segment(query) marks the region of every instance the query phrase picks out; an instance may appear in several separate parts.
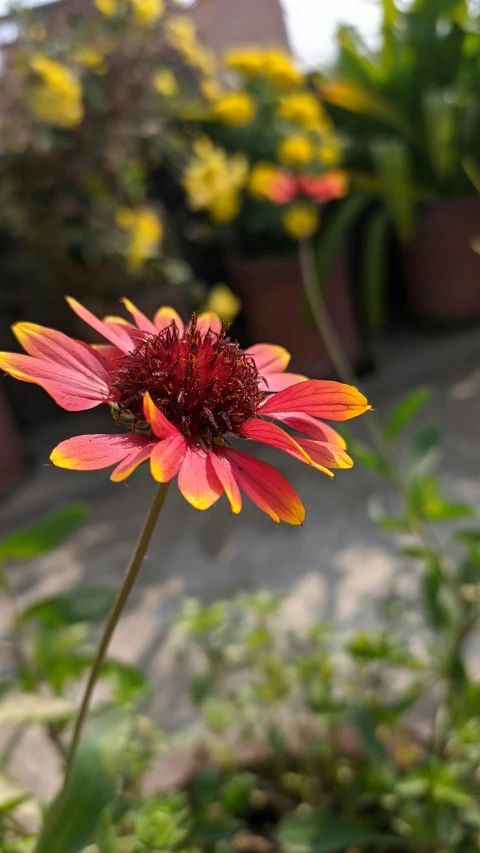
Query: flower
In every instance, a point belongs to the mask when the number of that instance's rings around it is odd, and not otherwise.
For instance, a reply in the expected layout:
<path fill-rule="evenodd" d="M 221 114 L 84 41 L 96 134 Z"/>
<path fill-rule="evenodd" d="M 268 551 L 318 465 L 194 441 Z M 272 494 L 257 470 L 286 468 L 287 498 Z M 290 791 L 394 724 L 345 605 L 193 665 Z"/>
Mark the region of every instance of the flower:
<path fill-rule="evenodd" d="M 273 183 L 281 170 L 275 165 L 265 161 L 258 161 L 252 168 L 248 182 L 248 192 L 254 198 L 259 200 L 270 198 L 270 190 Z"/>
<path fill-rule="evenodd" d="M 262 72 L 270 81 L 274 85 L 280 88 L 290 88 L 301 85 L 302 81 L 302 74 L 296 67 L 292 58 L 286 53 L 276 50 L 269 50 L 264 54 L 262 66 Z"/>
<path fill-rule="evenodd" d="M 200 81 L 199 87 L 201 93 L 207 101 L 213 102 L 220 98 L 222 94 L 222 90 L 220 84 L 216 79 L 212 78 L 207 78 Z"/>
<path fill-rule="evenodd" d="M 313 199 L 319 203 L 323 203 L 343 197 L 348 192 L 348 178 L 346 173 L 340 170 L 331 170 L 320 175 L 304 173 L 297 175 L 279 170 L 273 178 L 268 189 L 268 198 L 276 204 L 286 204 L 301 196 Z"/>
<path fill-rule="evenodd" d="M 174 15 L 169 17 L 165 24 L 165 35 L 169 44 L 178 49 L 184 48 L 188 45 L 194 44 L 196 40 L 196 29 L 193 20 L 185 15 Z"/>
<path fill-rule="evenodd" d="M 280 161 L 291 166 L 304 166 L 312 160 L 314 153 L 313 145 L 308 137 L 299 134 L 286 137 L 280 141 L 277 150 L 277 155 Z"/>
<path fill-rule="evenodd" d="M 319 101 L 311 92 L 297 92 L 282 96 L 277 107 L 277 113 L 278 117 L 297 124 L 306 129 L 320 129 L 324 122 L 328 120 L 324 113 Z"/>
<path fill-rule="evenodd" d="M 142 27 L 152 27 L 162 15 L 164 11 L 164 0 L 130 0 L 131 5 L 135 21 Z"/>
<path fill-rule="evenodd" d="M 326 166 L 335 166 L 340 163 L 342 156 L 342 146 L 338 137 L 333 134 L 329 134 L 323 138 L 317 148 L 316 154 L 320 162 Z"/>
<path fill-rule="evenodd" d="M 237 316 L 241 309 L 241 301 L 230 289 L 226 284 L 219 283 L 213 286 L 210 291 L 204 309 L 207 312 L 212 313 L 218 316 L 223 323 L 231 323 Z"/>
<path fill-rule="evenodd" d="M 152 81 L 154 89 L 161 95 L 167 97 L 174 97 L 178 92 L 178 82 L 173 72 L 169 69 L 165 68 L 166 69 L 159 69 L 154 73 Z"/>
<path fill-rule="evenodd" d="M 231 92 L 218 99 L 214 105 L 213 110 L 213 114 L 216 119 L 225 124 L 234 127 L 242 127 L 251 123 L 256 114 L 256 106 L 251 96 L 245 92 Z"/>
<path fill-rule="evenodd" d="M 316 207 L 312 204 L 305 202 L 296 202 L 283 214 L 283 222 L 286 232 L 293 238 L 297 240 L 303 240 L 307 239 L 313 235 L 317 229 L 319 224 L 319 215 Z"/>
<path fill-rule="evenodd" d="M 225 66 L 246 76 L 254 76 L 258 75 L 262 72 L 264 64 L 264 51 L 257 48 L 250 48 L 234 48 L 227 51 L 224 55 L 224 62 Z"/>
<path fill-rule="evenodd" d="M 73 59 L 79 64 L 91 69 L 96 70 L 100 69 L 104 66 L 105 54 L 103 52 L 94 47 L 85 45 L 77 50 L 73 55 Z"/>
<path fill-rule="evenodd" d="M 236 216 L 238 209 L 238 194 L 244 185 L 248 175 L 248 165 L 245 158 L 241 155 L 228 156 L 224 150 L 213 145 L 208 138 L 199 138 L 194 145 L 195 155 L 187 166 L 183 176 L 183 185 L 186 191 L 188 204 L 192 210 L 209 210 L 216 221 L 228 221 Z"/>
<path fill-rule="evenodd" d="M 113 18 L 117 14 L 119 7 L 118 0 L 94 0 L 94 4 L 98 11 L 103 15 L 108 18 Z"/>
<path fill-rule="evenodd" d="M 116 220 L 119 227 L 128 232 L 128 241 L 126 255 L 127 265 L 130 270 L 137 271 L 144 265 L 145 261 L 156 255 L 158 248 L 163 236 L 163 226 L 156 213 L 148 207 L 141 207 L 133 209 L 123 207 L 118 209 L 116 213 Z"/>
<path fill-rule="evenodd" d="M 49 124 L 63 128 L 70 128 L 79 124 L 83 118 L 82 91 L 81 85 L 76 76 L 64 65 L 41 54 L 35 54 L 30 61 L 30 67 L 40 80 L 34 87 L 29 95 L 29 100 L 32 111 L 42 120 Z"/>
<path fill-rule="evenodd" d="M 178 475 L 178 488 L 189 503 L 200 511 L 211 507 L 225 491 L 233 512 L 240 512 L 242 504 L 241 489 L 277 523 L 281 520 L 297 525 L 303 523 L 305 511 L 297 493 L 279 471 L 234 446 L 233 439 L 265 443 L 282 451 L 332 477 L 331 469 L 352 467 L 343 439 L 319 417 L 341 422 L 361 414 L 369 408 L 366 398 L 355 388 L 335 382 L 312 380 L 285 372 L 290 356 L 281 346 L 257 345 L 244 351 L 230 340 L 216 315 L 193 316 L 186 328 L 173 308 L 160 308 L 152 322 L 128 300 L 123 301 L 134 322 L 111 316 L 101 321 L 72 298 L 67 300 L 75 313 L 108 341 L 107 345 L 89 346 L 55 330 L 30 323 L 17 323 L 12 329 L 27 354 L 0 353 L 0 367 L 15 378 L 42 386 L 66 411 L 82 411 L 104 403 L 110 404 L 117 424 L 128 430 L 122 434 L 79 435 L 61 442 L 51 453 L 51 463 L 66 469 L 95 470 L 115 466 L 110 478 L 115 482 L 123 481 L 142 463 L 149 460 L 152 477 L 158 482 L 168 482 Z M 279 424 L 295 429 L 304 435 L 294 439 Z"/>

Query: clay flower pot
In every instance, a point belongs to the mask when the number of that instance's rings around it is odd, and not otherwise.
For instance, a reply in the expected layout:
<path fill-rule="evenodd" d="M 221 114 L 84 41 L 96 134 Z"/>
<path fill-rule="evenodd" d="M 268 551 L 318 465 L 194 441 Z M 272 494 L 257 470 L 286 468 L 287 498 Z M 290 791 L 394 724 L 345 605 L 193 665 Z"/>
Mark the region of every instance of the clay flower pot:
<path fill-rule="evenodd" d="M 233 260 L 231 266 L 233 281 L 242 300 L 248 325 L 252 338 L 284 346 L 293 355 L 289 370 L 306 374 L 313 378 L 331 377 L 334 372 L 327 350 L 319 334 L 308 320 L 298 255 L 270 256 L 258 258 L 239 257 Z M 350 292 L 346 259 L 339 253 L 326 283 L 324 297 L 327 309 L 335 326 L 350 364 L 356 364 L 359 351 L 359 339 Z"/>
<path fill-rule="evenodd" d="M 472 248 L 472 244 L 480 239 L 480 195 L 430 204 L 419 209 L 414 240 L 404 250 L 406 283 L 410 306 L 415 317 L 428 323 L 443 324 L 469 322 L 480 320 L 480 255 Z"/>

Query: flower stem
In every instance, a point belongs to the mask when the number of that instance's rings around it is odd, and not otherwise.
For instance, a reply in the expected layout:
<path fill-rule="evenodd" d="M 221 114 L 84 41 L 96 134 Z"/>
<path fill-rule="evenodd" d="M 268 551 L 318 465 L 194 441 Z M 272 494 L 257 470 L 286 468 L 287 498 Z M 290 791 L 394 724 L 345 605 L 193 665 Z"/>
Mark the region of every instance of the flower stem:
<path fill-rule="evenodd" d="M 64 792 L 68 786 L 83 730 L 87 717 L 93 691 L 101 671 L 112 636 L 126 605 L 143 563 L 167 495 L 169 484 L 161 484 L 158 488 L 141 532 L 122 585 L 108 619 L 96 653 L 95 659 L 90 672 L 79 711 L 77 716 L 70 746 L 67 754 L 63 790 Z"/>

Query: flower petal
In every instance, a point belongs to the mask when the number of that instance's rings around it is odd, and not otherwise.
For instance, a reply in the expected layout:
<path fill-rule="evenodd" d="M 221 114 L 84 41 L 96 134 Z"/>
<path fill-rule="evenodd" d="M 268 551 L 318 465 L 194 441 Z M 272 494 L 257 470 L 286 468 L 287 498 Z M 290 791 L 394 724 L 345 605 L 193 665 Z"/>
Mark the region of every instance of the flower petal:
<path fill-rule="evenodd" d="M 347 469 L 353 467 L 353 461 L 349 455 L 342 449 L 335 445 L 325 442 L 299 438 L 298 443 L 303 449 L 307 451 L 313 461 L 323 467 L 330 468 Z"/>
<path fill-rule="evenodd" d="M 303 433 L 311 438 L 337 445 L 339 447 L 344 450 L 347 448 L 347 444 L 341 435 L 329 425 L 318 420 L 310 415 L 295 412 L 290 414 L 277 414 L 275 418 L 290 427 Z"/>
<path fill-rule="evenodd" d="M 110 395 L 110 388 L 105 380 L 94 375 L 88 376 L 78 371 L 43 360 L 26 355 L 13 353 L 0 353 L 0 369 L 2 369 L 14 378 L 41 386 L 61 407 L 69 411 L 80 411 L 92 408 L 109 399 Z"/>
<path fill-rule="evenodd" d="M 108 325 L 98 318 L 74 299 L 70 297 L 66 297 L 68 304 L 77 315 L 86 323 L 111 343 L 118 347 L 122 352 L 127 353 L 132 350 L 132 341 L 130 336 L 127 331 L 120 327 L 116 327 L 112 324 Z"/>
<path fill-rule="evenodd" d="M 206 334 L 210 330 L 218 335 L 222 330 L 222 323 L 218 316 L 212 312 L 204 312 L 199 315 L 197 319 L 197 328 L 202 334 Z"/>
<path fill-rule="evenodd" d="M 277 373 L 267 374 L 263 379 L 261 390 L 272 393 L 281 391 L 295 384 L 307 381 L 308 377 L 302 375 L 286 372 L 284 373 Z"/>
<path fill-rule="evenodd" d="M 181 466 L 184 461 L 187 448 L 187 444 L 185 438 L 180 433 L 168 437 L 156 443 L 156 445 L 151 455 L 151 473 L 154 480 L 163 483 L 169 482 L 178 472 Z"/>
<path fill-rule="evenodd" d="M 272 446 L 308 464 L 311 464 L 311 460 L 307 452 L 302 449 L 299 443 L 283 430 L 275 424 L 255 418 L 248 421 L 238 430 L 238 434 L 243 437 L 255 441 Z"/>
<path fill-rule="evenodd" d="M 242 506 L 242 499 L 240 490 L 234 476 L 230 462 L 224 455 L 218 454 L 214 451 L 208 452 L 207 467 L 209 463 L 213 468 L 217 476 L 223 487 L 230 504 L 232 512 L 236 514 L 240 513 Z"/>
<path fill-rule="evenodd" d="M 158 443 L 155 441 L 150 441 L 149 443 L 129 454 L 113 471 L 109 479 L 115 482 L 121 482 L 128 478 L 133 473 L 136 468 L 150 457 L 153 450 Z"/>
<path fill-rule="evenodd" d="M 154 403 L 149 393 L 150 392 L 146 392 L 144 398 L 144 406 L 143 404 L 145 418 L 152 428 L 152 430 L 158 438 L 163 439 L 174 436 L 180 435 L 180 432 L 176 426 L 170 422 Z"/>
<path fill-rule="evenodd" d="M 172 322 L 175 322 L 179 332 L 180 336 L 182 336 L 184 331 L 184 324 L 177 312 L 172 307 L 166 306 L 162 306 L 156 313 L 154 317 L 154 323 L 157 333 L 170 326 Z"/>
<path fill-rule="evenodd" d="M 152 321 L 142 312 L 127 298 L 123 298 L 122 301 L 125 307 L 133 317 L 135 323 L 139 330 L 151 333 L 155 335 L 158 333 L 158 330 Z"/>
<path fill-rule="evenodd" d="M 291 355 L 287 350 L 280 346 L 265 344 L 259 344 L 250 347 L 244 351 L 246 354 L 252 356 L 254 360 L 259 373 L 263 375 L 283 372 L 287 367 L 291 359 Z"/>
<path fill-rule="evenodd" d="M 332 381 L 314 380 L 309 380 L 292 386 L 268 398 L 261 407 L 261 413 L 273 415 L 285 413 L 299 412 L 336 421 L 344 421 L 360 415 L 371 408 L 363 394 L 352 386 Z"/>
<path fill-rule="evenodd" d="M 305 510 L 296 491 L 281 473 L 266 463 L 236 449 L 230 448 L 222 448 L 221 453 L 230 463 L 234 477 L 251 500 L 277 523 L 281 520 L 291 524 L 298 525 L 303 523 L 305 516 Z"/>
<path fill-rule="evenodd" d="M 21 322 L 14 325 L 12 329 L 18 341 L 29 355 L 38 359 L 52 362 L 57 365 L 61 365 L 83 374 L 88 377 L 98 377 L 108 384 L 108 376 L 99 357 L 89 345 L 75 340 L 59 331 L 28 322 Z"/>
<path fill-rule="evenodd" d="M 52 452 L 50 456 L 52 463 L 58 467 L 76 470 L 99 470 L 119 462 L 151 444 L 151 438 L 147 436 L 98 434 L 76 436 L 60 443 Z"/>
<path fill-rule="evenodd" d="M 188 444 L 186 450 L 186 454 L 178 475 L 178 486 L 185 499 L 198 510 L 205 510 L 211 507 L 219 498 L 224 490 L 222 485 L 212 465 L 207 466 L 207 453 L 200 445 Z"/>

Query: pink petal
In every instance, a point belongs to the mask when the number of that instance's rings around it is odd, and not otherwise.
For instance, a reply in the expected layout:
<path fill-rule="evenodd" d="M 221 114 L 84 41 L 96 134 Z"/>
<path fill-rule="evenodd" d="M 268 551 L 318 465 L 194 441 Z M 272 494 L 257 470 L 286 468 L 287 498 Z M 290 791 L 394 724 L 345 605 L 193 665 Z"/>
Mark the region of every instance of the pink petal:
<path fill-rule="evenodd" d="M 287 373 L 277 373 L 267 374 L 263 379 L 261 390 L 269 393 L 278 392 L 298 383 L 308 381 L 306 376 L 285 372 Z"/>
<path fill-rule="evenodd" d="M 146 392 L 143 405 L 145 418 L 152 428 L 153 432 L 158 438 L 163 439 L 168 437 L 180 435 L 180 432 L 176 426 L 170 422 L 154 403 L 149 393 Z"/>
<path fill-rule="evenodd" d="M 156 445 L 151 455 L 151 473 L 154 480 L 163 483 L 169 482 L 178 472 L 181 466 L 184 461 L 187 448 L 187 444 L 185 438 L 179 433 L 176 435 L 170 436 L 160 441 L 156 442 Z"/>
<path fill-rule="evenodd" d="M 158 330 L 152 321 L 142 312 L 128 299 L 124 298 L 122 301 L 126 308 L 132 316 L 138 329 L 147 332 L 149 332 L 154 335 L 158 334 Z"/>
<path fill-rule="evenodd" d="M 222 321 L 212 312 L 204 312 L 197 317 L 197 328 L 202 334 L 206 334 L 210 330 L 218 334 L 222 331 Z"/>
<path fill-rule="evenodd" d="M 188 444 L 186 454 L 178 476 L 178 486 L 185 499 L 198 510 L 205 510 L 211 507 L 219 498 L 223 492 L 223 487 L 212 465 L 207 466 L 207 453 L 200 445 Z"/>
<path fill-rule="evenodd" d="M 156 441 L 151 441 L 130 454 L 113 470 L 110 479 L 114 482 L 121 482 L 128 478 L 140 464 L 147 460 L 150 456 L 157 443 Z"/>
<path fill-rule="evenodd" d="M 276 419 L 290 427 L 303 433 L 311 438 L 337 445 L 341 449 L 345 450 L 347 445 L 342 436 L 326 423 L 321 422 L 309 415 L 295 412 L 287 415 L 283 414 L 275 415 Z"/>
<path fill-rule="evenodd" d="M 280 346 L 265 344 L 257 344 L 244 351 L 254 359 L 257 369 L 261 375 L 266 376 L 266 374 L 283 372 L 287 367 L 290 361 L 291 357 L 287 350 Z"/>
<path fill-rule="evenodd" d="M 252 419 L 244 424 L 238 432 L 239 436 L 272 446 L 308 464 L 311 464 L 311 460 L 308 454 L 301 447 L 299 443 L 279 427 L 272 423 L 258 419 Z"/>
<path fill-rule="evenodd" d="M 338 421 L 348 420 L 367 411 L 370 407 L 364 395 L 352 386 L 332 381 L 308 380 L 292 386 L 268 398 L 261 406 L 261 413 L 273 415 L 285 413 L 299 412 L 322 418 Z"/>
<path fill-rule="evenodd" d="M 151 438 L 146 436 L 126 435 L 95 434 L 77 436 L 62 442 L 52 451 L 50 459 L 55 466 L 75 470 L 99 470 L 119 462 L 151 444 Z"/>
<path fill-rule="evenodd" d="M 234 477 L 251 500 L 277 523 L 281 520 L 291 524 L 298 525 L 304 523 L 305 511 L 297 493 L 283 475 L 266 463 L 236 449 L 230 448 L 222 448 L 221 453 L 230 463 Z"/>
<path fill-rule="evenodd" d="M 58 331 L 32 323 L 22 322 L 14 325 L 12 329 L 19 342 L 30 356 L 72 369 L 76 372 L 81 373 L 87 377 L 98 377 L 108 384 L 108 376 L 98 356 L 93 349 L 87 344 L 77 341 Z"/>
<path fill-rule="evenodd" d="M 213 467 L 214 471 L 223 487 L 228 499 L 233 513 L 238 514 L 242 508 L 242 500 L 241 493 L 233 473 L 230 461 L 224 456 L 214 450 L 208 452 L 207 467 L 209 464 Z"/>
<path fill-rule="evenodd" d="M 79 317 L 107 340 L 119 348 L 122 352 L 127 353 L 132 350 L 132 341 L 129 334 L 120 327 L 116 327 L 112 324 L 108 325 L 103 322 L 99 319 L 91 312 L 71 297 L 67 297 L 67 302 L 72 309 Z"/>
<path fill-rule="evenodd" d="M 112 344 L 93 344 L 92 347 L 104 365 L 106 370 L 110 373 L 119 367 L 122 359 L 125 358 L 125 354 Z"/>
<path fill-rule="evenodd" d="M 336 445 L 325 442 L 299 438 L 298 443 L 309 455 L 314 463 L 326 468 L 338 468 L 345 469 L 353 467 L 353 461 L 347 453 Z"/>
<path fill-rule="evenodd" d="M 105 379 L 96 375 L 89 376 L 79 371 L 22 354 L 6 353 L 0 353 L 0 368 L 15 378 L 41 386 L 61 407 L 69 411 L 79 411 L 92 408 L 109 399 L 110 395 L 109 385 Z M 104 373 L 103 369 L 99 363 L 99 372 Z"/>
<path fill-rule="evenodd" d="M 169 326 L 175 321 L 180 336 L 182 336 L 184 331 L 184 325 L 178 313 L 172 308 L 168 306 L 162 306 L 156 313 L 154 317 L 154 322 L 157 332 L 161 331 Z"/>

